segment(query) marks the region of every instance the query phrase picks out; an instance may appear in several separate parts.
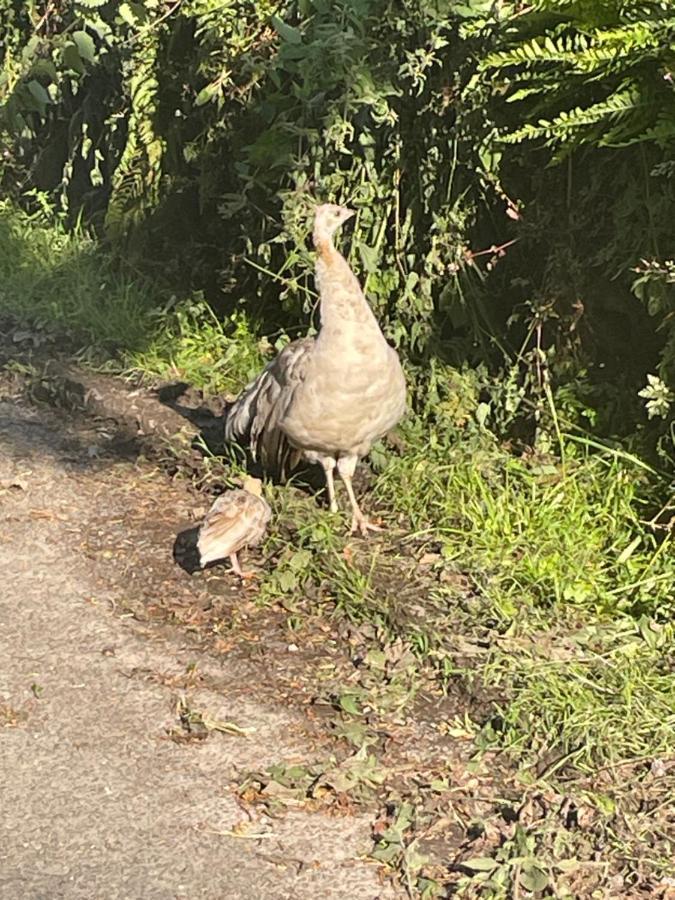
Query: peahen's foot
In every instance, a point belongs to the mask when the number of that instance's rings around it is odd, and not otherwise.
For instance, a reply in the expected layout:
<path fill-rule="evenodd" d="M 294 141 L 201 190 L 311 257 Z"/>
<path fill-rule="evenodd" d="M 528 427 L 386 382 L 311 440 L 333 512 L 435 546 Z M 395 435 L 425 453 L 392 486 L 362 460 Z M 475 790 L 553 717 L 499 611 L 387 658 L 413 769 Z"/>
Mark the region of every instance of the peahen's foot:
<path fill-rule="evenodd" d="M 250 582 L 254 582 L 260 578 L 260 573 L 256 571 L 243 571 L 236 573 L 243 583 Z"/>
<path fill-rule="evenodd" d="M 353 534 L 358 531 L 360 532 L 363 537 L 368 537 L 369 532 L 381 532 L 385 529 L 380 525 L 370 521 L 365 515 L 355 513 L 353 516 L 350 529 L 350 533 Z"/>
<path fill-rule="evenodd" d="M 348 494 L 353 515 L 350 530 L 351 535 L 357 531 L 359 531 L 363 537 L 368 537 L 368 532 L 376 532 L 384 530 L 380 525 L 370 521 L 363 513 L 360 508 L 353 489 L 352 480 L 353 471 L 356 461 L 356 457 L 345 457 L 338 460 L 338 469 L 346 487 Z"/>

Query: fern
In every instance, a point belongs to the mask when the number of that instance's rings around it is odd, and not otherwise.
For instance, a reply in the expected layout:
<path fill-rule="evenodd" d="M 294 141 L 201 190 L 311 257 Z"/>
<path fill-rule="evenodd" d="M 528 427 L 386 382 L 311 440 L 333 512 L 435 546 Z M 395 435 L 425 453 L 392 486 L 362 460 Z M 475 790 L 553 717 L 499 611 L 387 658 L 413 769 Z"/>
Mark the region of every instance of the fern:
<path fill-rule="evenodd" d="M 129 98 L 130 106 L 126 144 L 112 179 L 112 188 L 106 216 L 106 227 L 111 235 L 120 235 L 139 222 L 146 212 L 157 204 L 159 197 L 165 143 L 156 132 L 155 123 L 159 84 L 157 76 L 157 53 L 159 38 L 155 31 L 145 32 L 136 43 L 132 62 L 133 72 L 129 82 Z"/>
<path fill-rule="evenodd" d="M 554 119 L 549 121 L 542 119 L 536 125 L 528 124 L 501 137 L 505 143 L 515 144 L 527 140 L 535 140 L 543 138 L 550 145 L 570 142 L 593 126 L 604 125 L 611 121 L 615 122 L 633 114 L 642 106 L 639 92 L 634 85 L 628 85 L 617 91 L 601 102 L 587 106 L 560 112 Z"/>
<path fill-rule="evenodd" d="M 530 120 L 501 135 L 503 143 L 516 144 L 525 141 L 543 141 L 550 147 L 588 143 L 604 146 L 621 146 L 635 142 L 655 142 L 661 147 L 673 137 L 667 123 L 675 118 L 675 97 L 672 86 L 673 40 L 675 33 L 675 12 L 668 3 L 554 3 L 550 0 L 533 3 L 525 14 L 513 5 L 508 45 L 487 55 L 479 66 L 481 72 L 503 80 L 507 88 L 506 101 L 531 104 Z M 572 107 L 566 106 L 572 96 L 576 102 Z"/>

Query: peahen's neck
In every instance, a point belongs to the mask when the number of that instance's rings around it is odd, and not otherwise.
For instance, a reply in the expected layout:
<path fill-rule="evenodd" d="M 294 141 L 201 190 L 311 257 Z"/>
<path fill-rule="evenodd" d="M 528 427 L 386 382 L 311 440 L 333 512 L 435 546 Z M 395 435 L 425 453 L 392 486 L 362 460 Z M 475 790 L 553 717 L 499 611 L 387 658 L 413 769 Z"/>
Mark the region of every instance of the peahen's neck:
<path fill-rule="evenodd" d="M 330 236 L 324 237 L 315 235 L 315 244 L 318 253 L 316 264 L 316 280 L 320 296 L 321 331 L 326 338 L 343 334 L 356 328 L 361 331 L 379 335 L 383 339 L 379 326 L 358 282 L 347 261 L 335 247 Z"/>

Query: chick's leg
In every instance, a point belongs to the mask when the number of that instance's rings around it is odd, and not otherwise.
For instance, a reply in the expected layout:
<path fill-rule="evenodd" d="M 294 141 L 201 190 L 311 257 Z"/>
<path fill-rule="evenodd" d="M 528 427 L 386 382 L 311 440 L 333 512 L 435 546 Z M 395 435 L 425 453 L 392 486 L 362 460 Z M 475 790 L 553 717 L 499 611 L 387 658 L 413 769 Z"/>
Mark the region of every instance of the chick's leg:
<path fill-rule="evenodd" d="M 336 461 L 334 457 L 321 457 L 320 462 L 324 470 L 329 501 L 330 512 L 338 512 L 338 507 L 335 494 L 334 477 L 334 470 L 336 466 Z"/>
<path fill-rule="evenodd" d="M 237 552 L 230 554 L 229 558 L 231 563 L 233 572 L 243 581 L 253 579 L 257 577 L 255 572 L 245 572 L 242 570 L 239 562 Z"/>
<path fill-rule="evenodd" d="M 347 456 L 339 458 L 337 465 L 339 473 L 345 485 L 349 498 L 353 513 L 350 531 L 353 533 L 358 530 L 366 538 L 369 531 L 383 531 L 380 526 L 368 520 L 361 510 L 353 490 L 352 479 L 357 463 L 357 456 Z"/>

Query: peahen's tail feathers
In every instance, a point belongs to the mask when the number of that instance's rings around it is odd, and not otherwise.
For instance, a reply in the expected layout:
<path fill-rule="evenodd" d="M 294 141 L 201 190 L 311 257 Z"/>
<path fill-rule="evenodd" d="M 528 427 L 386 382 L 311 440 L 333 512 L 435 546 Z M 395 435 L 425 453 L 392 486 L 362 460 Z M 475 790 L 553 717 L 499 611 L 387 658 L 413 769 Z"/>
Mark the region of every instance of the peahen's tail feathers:
<path fill-rule="evenodd" d="M 288 478 L 301 459 L 301 451 L 291 445 L 280 426 L 284 416 L 292 402 L 295 389 L 304 378 L 305 366 L 314 345 L 314 338 L 303 338 L 286 346 L 242 392 L 228 412 L 225 424 L 225 440 L 249 449 L 252 456 L 270 476 L 282 480 Z"/>

